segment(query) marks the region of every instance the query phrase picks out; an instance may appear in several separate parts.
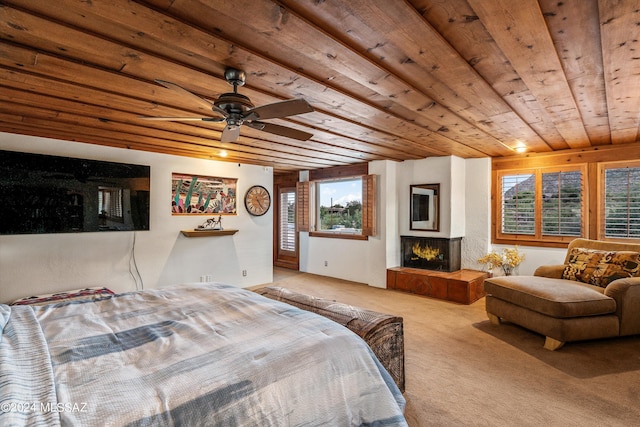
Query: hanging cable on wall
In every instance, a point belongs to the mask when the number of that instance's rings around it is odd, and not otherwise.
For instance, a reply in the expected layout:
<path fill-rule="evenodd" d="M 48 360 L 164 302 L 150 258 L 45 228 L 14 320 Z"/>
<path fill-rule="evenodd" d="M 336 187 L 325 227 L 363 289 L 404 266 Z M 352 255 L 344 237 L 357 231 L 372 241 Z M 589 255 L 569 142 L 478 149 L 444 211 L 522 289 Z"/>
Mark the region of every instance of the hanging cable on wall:
<path fill-rule="evenodd" d="M 136 290 L 144 290 L 144 283 L 137 265 L 135 254 L 136 232 L 134 232 L 130 254 L 129 263 L 129 272 L 134 281 Z"/>

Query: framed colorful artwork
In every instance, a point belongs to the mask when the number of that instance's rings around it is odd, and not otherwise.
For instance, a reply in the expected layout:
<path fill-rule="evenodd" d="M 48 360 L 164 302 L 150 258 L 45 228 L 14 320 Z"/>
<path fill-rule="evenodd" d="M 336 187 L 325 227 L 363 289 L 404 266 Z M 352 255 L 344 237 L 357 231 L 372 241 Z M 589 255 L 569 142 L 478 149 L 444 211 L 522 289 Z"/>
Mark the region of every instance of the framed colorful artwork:
<path fill-rule="evenodd" d="M 177 173 L 172 173 L 172 198 L 171 207 L 173 215 L 237 215 L 236 193 L 237 179 L 206 176 Z"/>

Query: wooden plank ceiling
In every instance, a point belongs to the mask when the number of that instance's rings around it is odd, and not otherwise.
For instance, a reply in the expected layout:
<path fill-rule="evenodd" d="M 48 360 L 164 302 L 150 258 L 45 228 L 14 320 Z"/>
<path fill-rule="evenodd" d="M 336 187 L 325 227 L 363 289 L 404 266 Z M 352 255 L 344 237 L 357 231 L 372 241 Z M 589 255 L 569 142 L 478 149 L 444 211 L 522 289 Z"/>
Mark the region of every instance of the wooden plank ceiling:
<path fill-rule="evenodd" d="M 637 142 L 640 105 L 640 63 L 637 49 L 640 17 L 640 1 L 632 0 L 319 0 L 160 0 L 138 1 L 106 0 L 1 0 L 0 5 L 0 131 L 195 157 L 272 166 L 276 174 L 384 159 L 399 161 L 446 155 L 468 158 L 512 156 L 517 145 L 523 144 L 531 153 Z M 313 133 L 310 141 L 299 141 L 242 126 L 237 142 L 220 143 L 224 123 L 206 122 L 144 121 L 139 116 L 215 117 L 219 116 L 187 96 L 155 83 L 156 79 L 173 82 L 208 100 L 215 100 L 221 93 L 233 91 L 222 76 L 228 66 L 246 71 L 246 85 L 238 89 L 257 106 L 293 98 L 305 98 L 315 112 L 265 121 Z"/>

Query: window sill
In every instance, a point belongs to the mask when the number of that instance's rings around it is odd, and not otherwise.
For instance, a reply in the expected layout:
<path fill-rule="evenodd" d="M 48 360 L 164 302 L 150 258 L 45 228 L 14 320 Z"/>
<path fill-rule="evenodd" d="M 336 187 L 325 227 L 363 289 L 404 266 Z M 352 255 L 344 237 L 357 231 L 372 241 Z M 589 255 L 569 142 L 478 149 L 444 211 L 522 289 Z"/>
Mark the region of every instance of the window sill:
<path fill-rule="evenodd" d="M 356 234 L 338 233 L 330 232 L 309 232 L 309 237 L 313 237 L 334 238 L 352 240 L 368 240 L 368 236 Z"/>

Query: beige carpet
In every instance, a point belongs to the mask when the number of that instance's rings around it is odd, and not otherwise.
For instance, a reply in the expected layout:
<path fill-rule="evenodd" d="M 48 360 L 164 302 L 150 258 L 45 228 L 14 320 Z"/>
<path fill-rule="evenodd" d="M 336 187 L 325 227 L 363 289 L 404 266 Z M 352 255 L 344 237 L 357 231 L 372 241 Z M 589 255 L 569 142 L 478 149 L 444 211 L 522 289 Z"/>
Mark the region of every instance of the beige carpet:
<path fill-rule="evenodd" d="M 640 425 L 640 337 L 570 343 L 554 352 L 543 349 L 544 337 L 510 324 L 495 326 L 488 322 L 484 309 L 484 298 L 471 305 L 462 305 L 400 292 L 374 288 L 361 284 L 278 268 L 274 273 L 274 285 L 382 312 L 400 315 L 404 318 L 407 419 L 410 426 L 625 426 Z"/>

